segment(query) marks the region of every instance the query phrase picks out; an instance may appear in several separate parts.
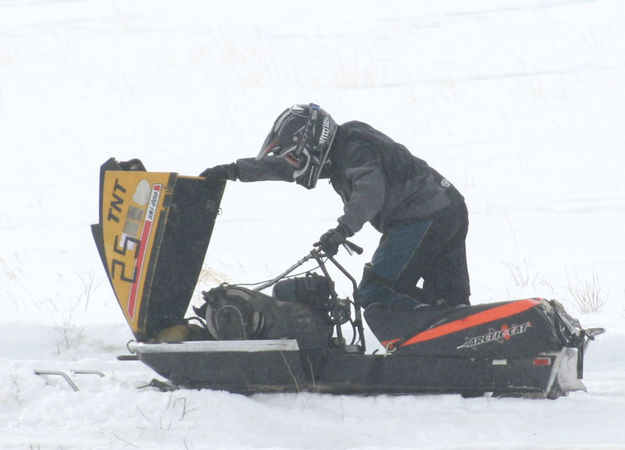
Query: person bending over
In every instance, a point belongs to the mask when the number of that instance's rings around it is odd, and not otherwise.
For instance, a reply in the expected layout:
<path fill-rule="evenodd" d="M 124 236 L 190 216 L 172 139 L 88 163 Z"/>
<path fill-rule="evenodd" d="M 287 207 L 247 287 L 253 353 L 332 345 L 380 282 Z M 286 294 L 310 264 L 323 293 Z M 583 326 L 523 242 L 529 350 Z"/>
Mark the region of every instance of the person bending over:
<path fill-rule="evenodd" d="M 344 207 L 335 227 L 322 234 L 317 244 L 326 254 L 335 255 L 340 245 L 357 232 L 368 222 L 382 234 L 378 247 L 364 269 L 358 291 L 363 308 L 375 302 L 392 308 L 414 308 L 427 305 L 451 306 L 469 304 L 470 286 L 467 266 L 465 241 L 468 229 L 468 214 L 464 198 L 454 186 L 423 160 L 411 154 L 408 149 L 366 123 L 353 121 L 337 125 L 331 116 L 316 104 L 297 104 L 285 110 L 275 121 L 256 158 L 245 158 L 206 169 L 200 176 L 249 182 L 272 180 L 293 182 L 312 190 L 320 179 L 328 179 L 343 201 Z M 422 287 L 417 286 L 422 279 Z"/>

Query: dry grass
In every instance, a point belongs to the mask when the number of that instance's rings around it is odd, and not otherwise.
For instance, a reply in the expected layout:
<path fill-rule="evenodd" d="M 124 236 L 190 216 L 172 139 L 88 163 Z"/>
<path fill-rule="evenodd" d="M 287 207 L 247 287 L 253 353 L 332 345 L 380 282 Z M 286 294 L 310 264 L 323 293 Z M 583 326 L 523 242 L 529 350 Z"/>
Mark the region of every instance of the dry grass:
<path fill-rule="evenodd" d="M 603 293 L 597 275 L 595 273 L 590 280 L 583 280 L 578 278 L 573 282 L 569 282 L 569 292 L 581 312 L 586 313 L 599 312 L 606 302 L 606 297 Z"/>

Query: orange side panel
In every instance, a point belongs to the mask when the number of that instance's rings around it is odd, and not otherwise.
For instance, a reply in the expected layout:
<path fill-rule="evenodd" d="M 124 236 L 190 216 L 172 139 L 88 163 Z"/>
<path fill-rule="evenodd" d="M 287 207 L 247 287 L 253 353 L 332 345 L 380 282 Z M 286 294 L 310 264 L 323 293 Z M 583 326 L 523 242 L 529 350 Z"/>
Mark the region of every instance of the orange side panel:
<path fill-rule="evenodd" d="M 526 299 L 500 306 L 473 314 L 461 319 L 456 320 L 427 330 L 419 333 L 399 345 L 403 347 L 434 339 L 473 327 L 514 315 L 532 308 L 541 302 L 535 299 Z M 400 340 L 399 339 L 388 341 L 385 344 L 392 344 Z"/>

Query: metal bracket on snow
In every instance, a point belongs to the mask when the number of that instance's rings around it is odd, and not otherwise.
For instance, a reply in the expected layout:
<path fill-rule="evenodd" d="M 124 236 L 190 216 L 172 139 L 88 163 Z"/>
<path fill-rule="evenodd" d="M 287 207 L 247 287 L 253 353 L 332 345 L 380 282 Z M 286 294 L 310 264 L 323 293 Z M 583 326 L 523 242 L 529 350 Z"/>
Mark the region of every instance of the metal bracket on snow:
<path fill-rule="evenodd" d="M 86 369 L 72 369 L 71 372 L 77 375 L 81 375 L 88 374 L 97 375 L 101 378 L 106 376 L 104 373 L 98 370 Z"/>
<path fill-rule="evenodd" d="M 34 372 L 35 374 L 40 376 L 47 375 L 51 375 L 60 376 L 65 379 L 65 380 L 69 385 L 72 389 L 74 392 L 79 391 L 78 387 L 66 373 L 62 371 L 52 370 L 41 370 L 35 369 Z"/>
<path fill-rule="evenodd" d="M 34 373 L 39 376 L 49 375 L 62 377 L 72 389 L 75 392 L 79 391 L 78 386 L 74 382 L 69 375 L 62 371 L 54 370 L 43 370 L 35 369 Z M 72 368 L 71 372 L 77 375 L 88 374 L 98 375 L 101 378 L 105 376 L 105 374 L 98 370 L 87 370 L 83 369 L 73 370 Z"/>

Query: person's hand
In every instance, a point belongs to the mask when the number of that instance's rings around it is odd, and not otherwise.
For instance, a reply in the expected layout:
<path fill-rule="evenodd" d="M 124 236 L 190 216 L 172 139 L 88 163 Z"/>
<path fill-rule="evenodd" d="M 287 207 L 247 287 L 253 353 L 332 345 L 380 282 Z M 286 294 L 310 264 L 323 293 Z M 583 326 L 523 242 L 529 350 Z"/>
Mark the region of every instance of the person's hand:
<path fill-rule="evenodd" d="M 146 169 L 143 164 L 139 159 L 135 158 L 125 161 L 120 161 L 119 164 L 120 168 L 125 171 L 146 171 Z"/>
<path fill-rule="evenodd" d="M 338 246 L 346 242 L 347 238 L 352 235 L 347 228 L 340 224 L 335 228 L 331 229 L 324 233 L 319 239 L 319 241 L 312 245 L 322 248 L 321 249 L 324 253 L 329 256 L 334 256 L 338 251 Z"/>
<path fill-rule="evenodd" d="M 238 177 L 238 167 L 235 162 L 230 164 L 218 165 L 207 169 L 202 172 L 199 176 L 209 179 L 218 180 L 230 180 L 235 181 Z"/>

